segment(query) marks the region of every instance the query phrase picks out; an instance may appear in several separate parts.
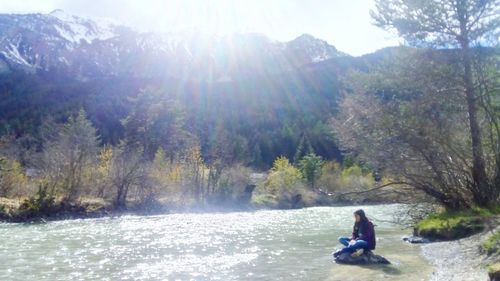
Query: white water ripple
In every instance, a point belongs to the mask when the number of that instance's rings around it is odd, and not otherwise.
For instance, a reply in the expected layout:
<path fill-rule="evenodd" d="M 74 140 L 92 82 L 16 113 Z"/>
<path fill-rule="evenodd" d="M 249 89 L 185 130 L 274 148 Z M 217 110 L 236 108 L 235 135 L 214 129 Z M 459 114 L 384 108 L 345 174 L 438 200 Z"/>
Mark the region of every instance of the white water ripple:
<path fill-rule="evenodd" d="M 394 265 L 387 267 L 358 267 L 353 278 L 353 267 L 332 264 L 330 254 L 338 245 L 337 236 L 350 234 L 354 207 L 318 207 L 299 210 L 242 212 L 206 214 L 174 214 L 144 217 L 136 216 L 52 222 L 44 224 L 0 224 L 0 280 L 207 280 L 427 280 L 431 268 L 420 255 L 420 247 L 401 242 L 400 237 L 408 232 L 388 223 L 377 223 L 378 247 L 377 251 L 391 260 Z M 364 206 L 368 214 L 378 219 L 391 219 L 393 214 L 405 207 L 400 205 Z"/>

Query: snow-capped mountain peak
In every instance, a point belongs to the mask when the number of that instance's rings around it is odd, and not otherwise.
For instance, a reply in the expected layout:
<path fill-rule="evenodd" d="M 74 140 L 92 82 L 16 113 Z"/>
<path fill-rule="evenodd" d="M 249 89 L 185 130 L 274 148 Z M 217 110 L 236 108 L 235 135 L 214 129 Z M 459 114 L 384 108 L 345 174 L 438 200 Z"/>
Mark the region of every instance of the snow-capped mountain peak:
<path fill-rule="evenodd" d="M 61 10 L 55 10 L 48 14 L 0 14 L 0 72 L 10 69 L 19 68 L 33 72 L 55 70 L 81 77 L 101 75 L 168 76 L 188 75 L 194 79 L 207 79 L 211 81 L 227 80 L 237 75 L 258 73 L 262 75 L 288 71 L 306 64 L 315 63 L 338 56 L 343 55 L 325 41 L 315 38 L 310 35 L 303 35 L 289 42 L 279 42 L 272 40 L 261 34 L 244 33 L 221 37 L 198 34 L 185 34 L 181 35 L 139 32 L 105 19 L 92 19 L 68 14 Z"/>
<path fill-rule="evenodd" d="M 88 43 L 90 43 L 94 40 L 105 40 L 117 36 L 117 35 L 114 31 L 116 27 L 111 23 L 104 21 L 97 22 L 93 20 L 83 18 L 68 14 L 58 8 L 48 15 L 55 18 L 59 21 L 55 26 L 61 37 L 73 43 L 79 44 L 83 40 Z"/>
<path fill-rule="evenodd" d="M 73 16 L 66 13 L 61 9 L 56 9 L 49 13 L 49 15 L 57 18 L 63 21 L 71 21 L 73 18 Z"/>

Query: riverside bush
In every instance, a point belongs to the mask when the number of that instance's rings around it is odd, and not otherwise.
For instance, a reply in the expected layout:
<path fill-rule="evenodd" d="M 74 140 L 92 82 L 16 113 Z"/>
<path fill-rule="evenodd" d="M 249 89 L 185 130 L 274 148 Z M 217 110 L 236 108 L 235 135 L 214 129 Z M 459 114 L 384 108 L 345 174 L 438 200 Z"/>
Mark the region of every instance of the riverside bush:
<path fill-rule="evenodd" d="M 414 230 L 417 235 L 435 239 L 448 240 L 463 238 L 482 231 L 485 227 L 484 220 L 498 214 L 498 208 L 493 208 L 489 209 L 483 208 L 470 208 L 472 209 L 461 211 L 447 211 L 431 214 L 426 218 L 418 222 L 417 223 Z"/>

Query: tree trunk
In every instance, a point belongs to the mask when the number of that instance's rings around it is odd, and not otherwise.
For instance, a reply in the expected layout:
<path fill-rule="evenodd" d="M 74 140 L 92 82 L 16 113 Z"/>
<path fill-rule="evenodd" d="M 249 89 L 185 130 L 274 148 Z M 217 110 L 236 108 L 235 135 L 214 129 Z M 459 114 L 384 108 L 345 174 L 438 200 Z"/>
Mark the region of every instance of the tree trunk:
<path fill-rule="evenodd" d="M 117 188 L 117 193 L 115 199 L 115 206 L 119 206 L 120 198 L 121 198 L 122 188 L 120 187 Z"/>
<path fill-rule="evenodd" d="M 126 201 L 122 199 L 126 198 L 126 189 L 125 185 L 121 184 L 123 185 L 118 186 L 117 193 L 115 201 L 115 206 L 118 207 L 123 207 L 125 206 L 124 201 Z"/>
<path fill-rule="evenodd" d="M 122 194 L 122 198 L 120 200 L 120 206 L 122 207 L 126 207 L 126 201 L 128 193 L 129 187 L 128 183 L 124 188 Z"/>
<path fill-rule="evenodd" d="M 465 28 L 463 28 L 462 40 L 460 40 L 462 51 L 462 61 L 464 69 L 464 73 L 463 78 L 468 111 L 472 150 L 473 163 L 472 172 L 473 184 L 472 191 L 475 203 L 481 206 L 486 206 L 489 202 L 489 186 L 486 173 L 482 142 L 481 130 L 479 124 L 477 114 L 477 106 L 475 89 L 473 84 L 473 80 L 471 66 L 471 61 L 469 45 Z"/>

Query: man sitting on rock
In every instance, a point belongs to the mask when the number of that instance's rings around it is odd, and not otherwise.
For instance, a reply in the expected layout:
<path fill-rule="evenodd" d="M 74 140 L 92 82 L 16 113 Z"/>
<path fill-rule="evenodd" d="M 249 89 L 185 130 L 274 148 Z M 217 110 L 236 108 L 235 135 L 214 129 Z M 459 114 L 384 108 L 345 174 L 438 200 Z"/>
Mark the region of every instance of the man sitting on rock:
<path fill-rule="evenodd" d="M 364 210 L 360 209 L 354 212 L 355 221 L 351 238 L 345 236 L 339 237 L 339 242 L 345 246 L 344 248 L 337 251 L 332 254 L 336 258 L 343 253 L 348 252 L 354 257 L 360 256 L 364 250 L 371 250 L 375 249 L 376 244 L 374 226 L 372 222 L 367 219 Z"/>

